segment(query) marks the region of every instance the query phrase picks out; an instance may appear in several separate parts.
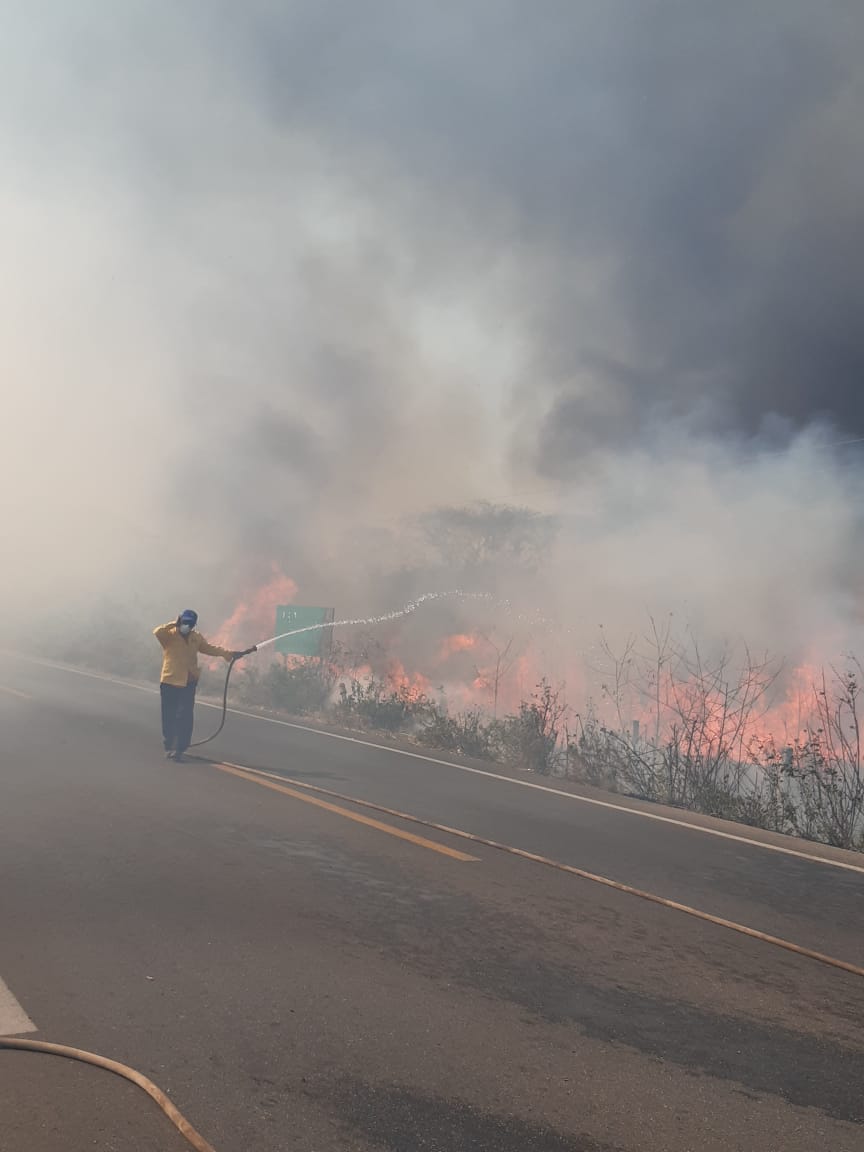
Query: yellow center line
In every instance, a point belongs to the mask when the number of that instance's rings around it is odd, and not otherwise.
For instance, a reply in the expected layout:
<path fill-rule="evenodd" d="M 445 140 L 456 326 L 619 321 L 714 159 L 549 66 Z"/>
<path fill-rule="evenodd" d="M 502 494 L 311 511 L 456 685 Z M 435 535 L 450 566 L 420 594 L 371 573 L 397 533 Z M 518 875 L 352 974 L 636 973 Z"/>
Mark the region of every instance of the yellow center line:
<path fill-rule="evenodd" d="M 316 785 L 283 777 L 296 786 L 380 812 L 471 842 L 521 858 L 675 911 L 828 966 L 864 978 L 864 967 L 860 966 L 742 924 L 586 870 L 469 832 L 444 825 L 409 814 L 396 811 L 368 801 L 350 797 Z M 254 780 L 267 774 L 257 769 L 241 769 L 237 766 L 212 763 L 216 767 Z M 293 791 L 277 786 L 277 790 Z M 429 845 L 439 850 L 439 845 Z M 261 783 L 269 782 L 260 778 Z"/>
<path fill-rule="evenodd" d="M 28 694 L 12 688 L 0 685 L 0 692 L 6 693 L 22 699 L 32 699 L 32 697 Z"/>
<path fill-rule="evenodd" d="M 477 862 L 479 858 L 460 851 L 358 813 L 322 800 L 310 795 L 260 777 L 226 764 L 215 763 L 212 765 L 222 771 L 258 785 L 286 795 L 303 802 L 388 834 L 413 844 L 430 850 L 462 862 Z"/>

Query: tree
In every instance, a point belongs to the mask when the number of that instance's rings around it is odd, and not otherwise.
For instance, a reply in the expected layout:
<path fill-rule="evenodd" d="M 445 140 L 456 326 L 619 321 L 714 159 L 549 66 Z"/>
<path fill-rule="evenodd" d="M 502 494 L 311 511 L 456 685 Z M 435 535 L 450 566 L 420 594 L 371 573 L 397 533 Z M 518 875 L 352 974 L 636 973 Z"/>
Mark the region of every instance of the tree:
<path fill-rule="evenodd" d="M 494 662 L 489 669 L 483 670 L 475 666 L 475 673 L 478 679 L 488 687 L 492 696 L 493 708 L 493 718 L 497 719 L 499 695 L 501 683 L 511 671 L 518 656 L 512 652 L 514 637 L 509 638 L 503 648 L 485 634 L 481 634 L 483 638 L 491 649 L 494 655 Z"/>

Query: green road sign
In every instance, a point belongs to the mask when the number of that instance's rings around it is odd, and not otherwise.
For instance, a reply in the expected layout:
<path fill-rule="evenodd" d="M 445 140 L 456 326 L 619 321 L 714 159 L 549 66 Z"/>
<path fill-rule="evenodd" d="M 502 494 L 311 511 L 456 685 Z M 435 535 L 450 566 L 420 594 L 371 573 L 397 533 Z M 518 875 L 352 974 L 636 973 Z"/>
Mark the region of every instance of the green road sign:
<path fill-rule="evenodd" d="M 276 641 L 275 648 L 280 654 L 310 657 L 322 657 L 330 654 L 333 628 L 320 625 L 332 624 L 336 615 L 333 608 L 287 606 L 277 606 L 275 635 L 279 636 L 299 629 L 315 628 L 311 631 L 301 632 L 297 635 L 286 636 Z"/>

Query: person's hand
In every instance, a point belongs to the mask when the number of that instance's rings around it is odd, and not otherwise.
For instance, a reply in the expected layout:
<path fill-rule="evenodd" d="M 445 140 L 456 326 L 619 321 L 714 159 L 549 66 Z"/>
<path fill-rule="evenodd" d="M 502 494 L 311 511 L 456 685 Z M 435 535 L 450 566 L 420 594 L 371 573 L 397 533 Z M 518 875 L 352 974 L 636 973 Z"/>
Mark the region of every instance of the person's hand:
<path fill-rule="evenodd" d="M 257 646 L 252 647 L 241 651 L 236 651 L 232 653 L 232 659 L 236 661 L 243 657 L 251 654 L 257 651 Z"/>

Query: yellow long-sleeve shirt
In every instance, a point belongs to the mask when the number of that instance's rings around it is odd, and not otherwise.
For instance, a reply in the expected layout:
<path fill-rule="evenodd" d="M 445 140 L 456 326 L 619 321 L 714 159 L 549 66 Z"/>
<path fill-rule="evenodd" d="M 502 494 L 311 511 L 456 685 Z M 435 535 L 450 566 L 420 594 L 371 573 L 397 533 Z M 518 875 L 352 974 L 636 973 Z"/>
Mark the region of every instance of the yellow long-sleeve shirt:
<path fill-rule="evenodd" d="M 154 630 L 154 635 L 163 649 L 162 683 L 181 687 L 199 680 L 198 654 L 223 657 L 227 662 L 233 657 L 231 651 L 210 643 L 196 630 L 191 631 L 188 636 L 183 636 L 178 632 L 176 622 L 160 626 Z"/>

